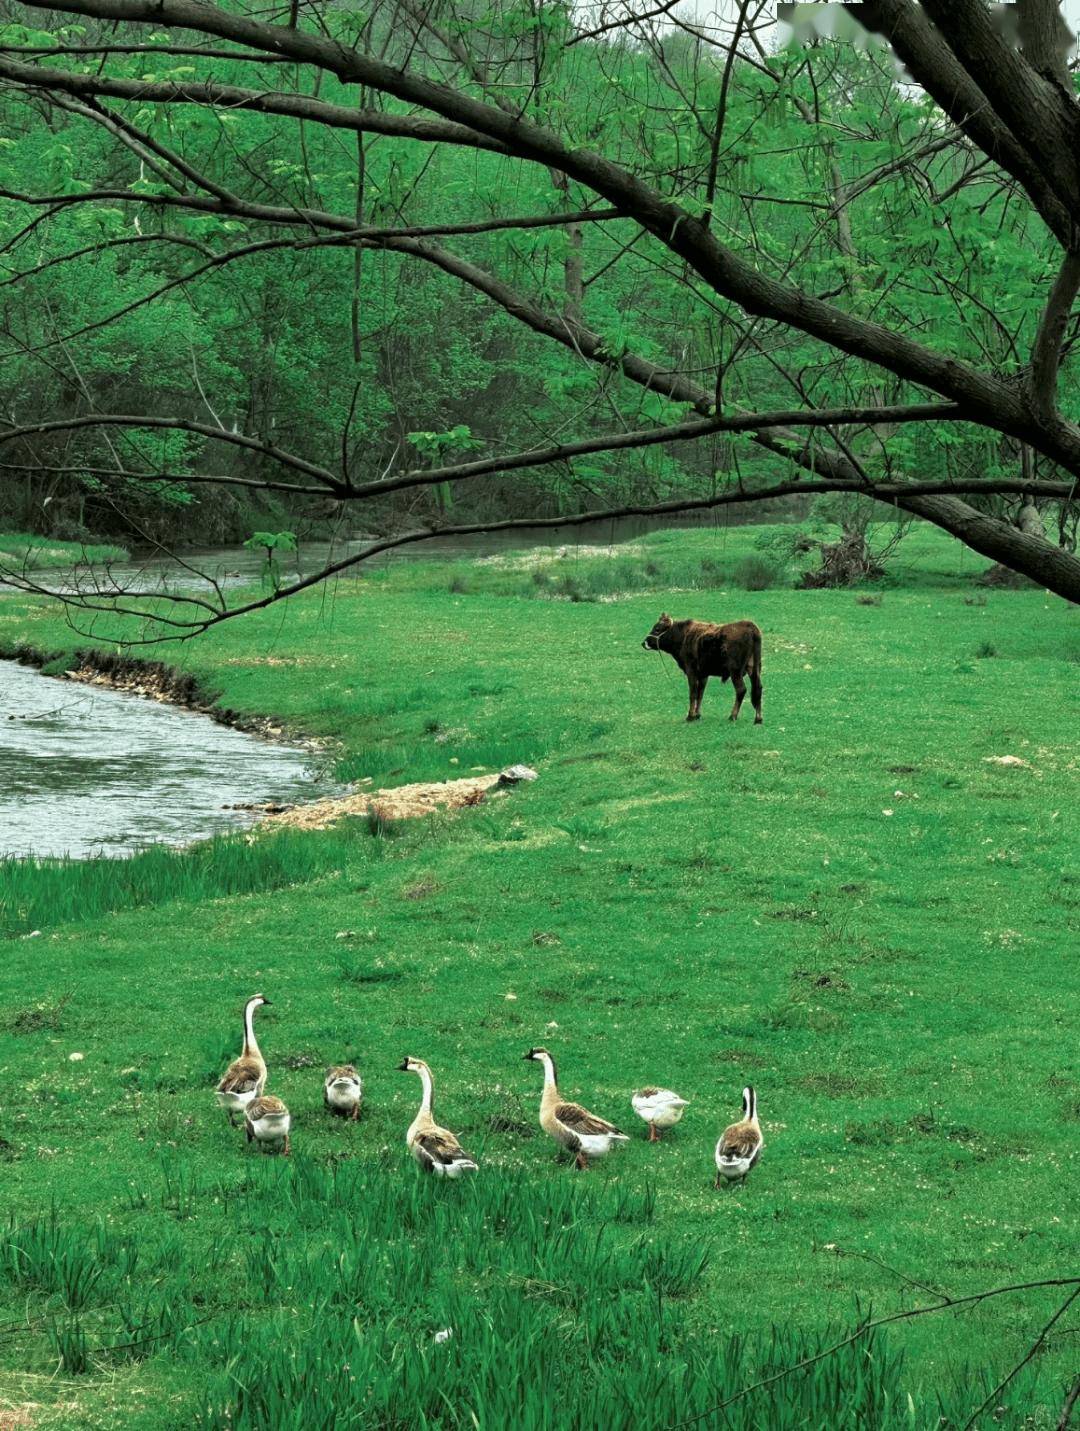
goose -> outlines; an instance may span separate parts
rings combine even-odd
[[[359,1118],[362,1095],[362,1080],[353,1064],[328,1067],[324,1082],[324,1102],[327,1109],[336,1115],[349,1117],[353,1122]]]
[[[421,1060],[406,1056],[398,1067],[399,1071],[412,1072],[419,1075],[422,1087],[422,1096],[420,1108],[406,1134],[406,1143],[421,1168],[438,1176],[457,1180],[465,1170],[477,1170],[477,1164],[462,1148],[455,1135],[435,1122],[432,1112],[433,1090],[433,1078],[429,1066]]]
[[[259,1007],[271,1003],[263,995],[257,994],[247,1000],[244,1010],[244,1038],[242,1051],[239,1057],[231,1063],[217,1086],[216,1094],[219,1105],[229,1110],[230,1123],[236,1126],[236,1113],[244,1113],[251,1102],[262,1095],[267,1079],[267,1068],[256,1040],[253,1025],[254,1012]]]
[[[615,1142],[629,1140],[628,1136],[609,1122],[589,1112],[578,1104],[564,1101],[559,1094],[554,1059],[544,1047],[532,1049],[523,1055],[524,1059],[541,1062],[544,1067],[544,1084],[540,1108],[540,1124],[543,1130],[574,1155],[578,1169],[587,1169],[590,1160],[599,1158],[608,1153]]]
[[[649,1126],[648,1141],[659,1141],[659,1129],[672,1127],[681,1120],[685,1108],[689,1102],[670,1090],[649,1086],[635,1092],[631,1099],[633,1109]]]
[[[247,1142],[256,1141],[262,1144],[283,1143],[282,1151],[287,1156],[290,1152],[290,1135],[291,1119],[288,1109],[282,1100],[272,1095],[258,1096],[248,1105],[245,1116]]]
[[[753,1087],[747,1086],[742,1090],[743,1119],[727,1127],[716,1144],[715,1159],[717,1171],[715,1186],[719,1188],[722,1180],[744,1179],[756,1164],[765,1145],[757,1114],[757,1096]]]

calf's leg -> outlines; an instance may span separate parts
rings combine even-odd
[[[751,686],[751,699],[753,708],[755,712],[755,724],[763,724],[762,705],[762,683],[759,674],[756,669],[750,672]]]
[[[732,711],[730,717],[731,722],[737,721],[742,703],[746,694],[746,687],[742,676],[737,674],[732,676],[732,681],[735,694],[735,699]]]
[[[689,710],[686,720],[690,722],[700,719],[700,709],[701,699],[704,687],[704,683],[696,674],[688,673],[689,699]]]

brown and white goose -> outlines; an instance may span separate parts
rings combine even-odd
[[[477,1164],[462,1148],[455,1135],[435,1122],[432,1111],[433,1097],[433,1079],[430,1068],[423,1060],[407,1057],[398,1066],[399,1070],[418,1074],[423,1089],[420,1108],[406,1135],[406,1142],[415,1159],[424,1170],[438,1176],[457,1180],[465,1170],[477,1170]]]
[[[717,1143],[715,1151],[715,1160],[717,1171],[715,1186],[719,1189],[722,1179],[728,1181],[746,1178],[759,1159],[764,1143],[762,1132],[757,1115],[757,1097],[753,1087],[747,1086],[743,1091],[743,1118],[726,1129]]]
[[[353,1064],[328,1067],[324,1082],[324,1104],[331,1113],[356,1121],[359,1117],[362,1098],[362,1080]]]
[[[288,1110],[282,1099],[267,1095],[255,1098],[247,1107],[245,1121],[247,1142],[256,1141],[261,1145],[276,1143],[282,1144],[282,1152],[287,1156],[290,1152],[290,1136],[291,1118]]]
[[[244,1114],[253,1100],[262,1095],[267,1079],[267,1068],[256,1039],[253,1024],[255,1009],[270,1003],[261,993],[247,999],[244,1010],[244,1037],[241,1055],[231,1063],[217,1086],[216,1094],[219,1105],[228,1109],[231,1123],[235,1126],[237,1113]]]
[[[580,1105],[563,1100],[558,1090],[556,1069],[553,1057],[544,1047],[530,1049],[523,1058],[543,1063],[545,1076],[540,1108],[540,1124],[543,1130],[574,1155],[578,1169],[588,1168],[589,1161],[606,1155],[616,1141],[629,1141],[628,1136],[611,1123],[589,1112]]]

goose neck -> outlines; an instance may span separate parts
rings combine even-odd
[[[261,1056],[254,1030],[254,1014],[257,1006],[254,1002],[250,1002],[245,1006],[244,1015],[244,1056]]]
[[[540,1060],[544,1069],[544,1091],[545,1095],[557,1093],[557,1076],[555,1062],[551,1055],[545,1052],[541,1056]]]
[[[425,1065],[421,1065],[417,1070],[422,1086],[422,1095],[420,1109],[421,1114],[432,1115],[433,1107],[433,1079],[429,1068]]]

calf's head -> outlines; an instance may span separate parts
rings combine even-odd
[[[649,650],[663,650],[662,639],[674,624],[672,618],[666,613],[662,613],[660,617],[642,643],[643,648]]]

